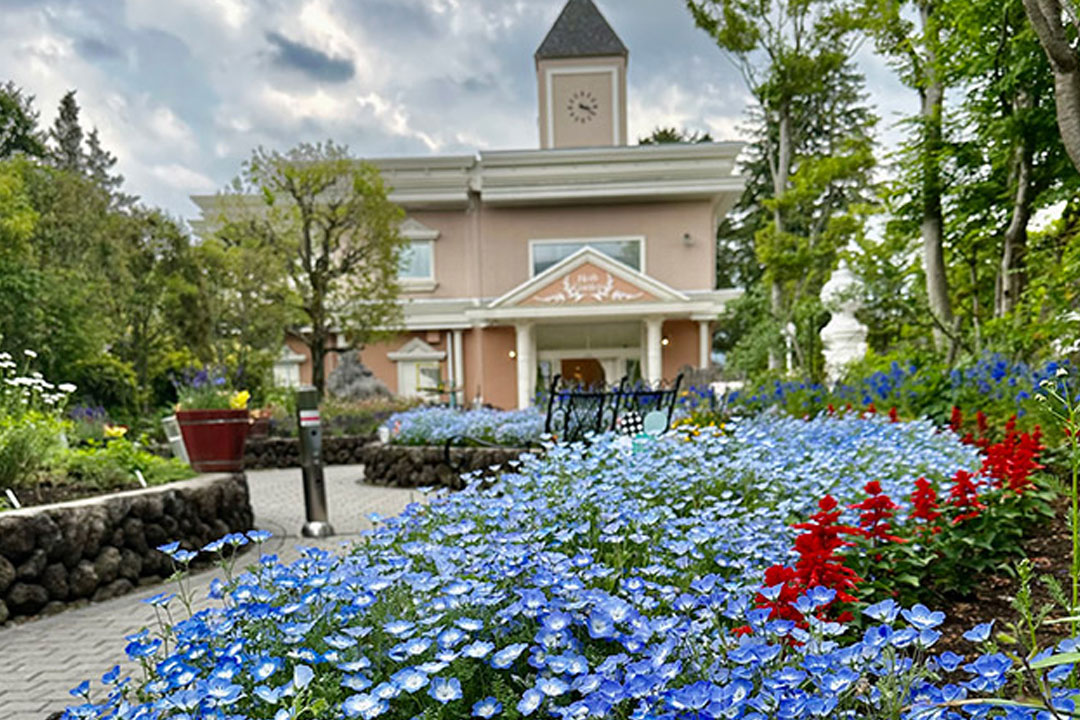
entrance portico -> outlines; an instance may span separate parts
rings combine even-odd
[[[587,246],[481,309],[468,311],[471,319],[487,326],[513,326],[518,407],[527,407],[536,395],[538,377],[545,382],[555,375],[593,379],[597,374],[596,363],[602,370],[604,383],[615,383],[625,376],[655,384],[673,377],[683,366],[708,367],[711,350],[711,322],[719,315],[730,293],[723,291],[690,295],[673,289]]]

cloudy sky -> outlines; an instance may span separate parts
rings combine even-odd
[[[116,154],[129,191],[186,219],[198,212],[187,196],[216,191],[234,177],[243,161],[258,144],[283,150],[299,142],[334,138],[362,156],[419,155],[538,147],[533,53],[560,11],[564,0],[0,0],[0,82],[10,79],[36,97],[44,125],[52,123],[58,101],[67,89],[77,89],[84,127],[98,126],[105,147]],[[748,97],[737,72],[706,35],[694,27],[681,0],[598,0],[598,5],[630,50],[629,133],[633,139],[662,124],[710,131],[716,139],[737,139]],[[877,105],[886,145],[896,136],[889,128],[899,113],[914,111],[914,99],[877,59],[861,53],[873,105]]]

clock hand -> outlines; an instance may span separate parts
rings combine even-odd
[[[595,110],[589,106],[582,103],[579,103],[579,108],[584,110],[594,115],[597,114]]]

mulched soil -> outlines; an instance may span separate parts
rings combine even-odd
[[[1004,573],[983,576],[971,598],[949,599],[936,603],[932,609],[945,611],[947,621],[938,630],[942,632],[942,639],[933,647],[936,652],[948,650],[971,658],[978,654],[976,646],[962,637],[963,633],[977,624],[996,620],[994,630],[1003,629],[1003,624],[1016,619],[1016,613],[1011,604],[1019,585],[1016,578]],[[1055,576],[1067,593],[1070,586],[1069,571],[1072,556],[1071,535],[1068,526],[1069,505],[1067,498],[1061,498],[1055,505],[1056,514],[1053,521],[1040,524],[1030,532],[1023,543],[1023,554],[1032,561],[1035,578],[1045,575]],[[1069,630],[1068,623],[1044,626],[1038,637],[1040,647],[1046,647],[1067,636]],[[1051,601],[1043,584],[1036,579],[1032,588],[1035,608]],[[1062,617],[1062,611],[1057,611],[1050,617]]]
[[[105,489],[92,485],[83,485],[68,483],[54,483],[46,480],[32,487],[21,488],[13,490],[21,506],[27,507],[87,498],[129,490],[136,490],[142,488],[136,481],[124,486]],[[7,499],[0,487],[0,498]]]

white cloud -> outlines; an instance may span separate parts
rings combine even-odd
[[[179,164],[174,163],[167,165],[156,165],[151,168],[151,174],[156,178],[170,187],[191,194],[214,192],[219,186],[214,180],[199,172]]]

